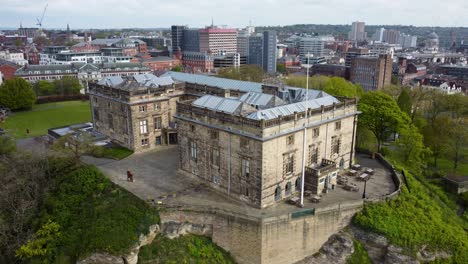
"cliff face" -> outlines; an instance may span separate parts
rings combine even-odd
[[[115,256],[105,253],[95,253],[85,259],[78,261],[77,264],[92,264],[96,263],[103,264],[138,264],[138,255],[140,248],[151,243],[159,233],[160,229],[158,224],[150,226],[148,234],[144,235],[145,234],[140,234],[139,240],[130,250],[128,254],[120,256]]]
[[[352,240],[357,240],[362,244],[373,264],[407,263],[411,264],[424,263],[448,258],[452,257],[449,253],[440,251],[436,252],[430,252],[424,245],[416,255],[408,254],[409,250],[391,244],[385,236],[363,230],[354,226],[349,227],[330,237],[321,249],[319,253],[296,263],[297,264],[325,264],[330,263],[343,264],[348,263],[348,259],[355,253],[355,245]]]

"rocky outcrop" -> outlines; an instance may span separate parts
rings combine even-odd
[[[186,234],[190,234],[207,236],[211,236],[213,231],[211,225],[199,224],[194,224],[186,222],[182,223],[178,222],[170,221],[169,222],[165,222],[163,225],[163,229],[162,233],[167,237],[170,239],[173,239]]]
[[[438,252],[431,252],[427,250],[425,246],[414,256],[408,255],[403,248],[390,244],[387,238],[381,235],[372,232],[366,231],[356,227],[352,226],[348,230],[354,237],[362,243],[373,263],[378,264],[408,263],[410,264],[423,263],[434,261],[437,259],[443,259],[451,257],[450,254],[442,251]]]
[[[77,264],[125,264],[124,259],[122,256],[116,256],[110,255],[106,253],[95,253],[83,260],[77,262]]]
[[[137,264],[138,260],[138,255],[140,248],[144,246],[152,243],[152,242],[159,233],[160,230],[159,225],[154,225],[150,226],[149,231],[147,235],[140,234],[139,241],[131,248],[130,253],[122,257],[125,259],[126,264]]]
[[[138,254],[141,247],[150,244],[155,238],[159,233],[160,230],[159,225],[153,225],[149,227],[149,231],[147,235],[140,234],[139,241],[130,249],[130,253],[126,255],[120,256],[115,256],[105,253],[95,253],[83,260],[78,261],[77,264],[137,264],[138,260]]]
[[[319,253],[315,255],[296,263],[297,264],[327,264],[331,263],[340,264],[345,264],[348,257],[354,253],[354,247],[352,238],[350,234],[346,232],[343,231],[331,236],[321,249]]]

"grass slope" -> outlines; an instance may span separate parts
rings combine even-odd
[[[354,247],[354,252],[346,261],[347,264],[372,264],[372,262],[368,254],[368,253],[362,244],[362,243],[357,240],[353,239]]]
[[[42,210],[40,223],[44,226],[47,222],[51,221],[59,225],[61,234],[54,242],[54,248],[49,255],[40,259],[52,262],[67,259],[64,263],[73,262],[95,252],[106,252],[112,254],[125,254],[133,244],[138,241],[139,235],[148,231],[149,226],[159,221],[158,214],[145,203],[132,194],[115,185],[93,166],[84,166],[57,180],[55,191],[49,194],[45,201],[44,209]]]
[[[65,102],[61,102],[44,104],[34,105],[32,110],[27,111],[15,112],[7,119],[5,123],[0,124],[0,126],[15,137],[18,138],[22,138],[38,136],[47,134],[47,129],[57,127],[64,126],[72,124],[88,122],[91,121],[90,105],[88,101],[69,101]],[[30,129],[30,133],[28,136],[25,129]]]
[[[213,243],[210,238],[193,235],[186,235],[172,240],[162,236],[158,236],[153,242],[152,244],[145,246],[140,249],[138,261],[139,264],[161,263],[172,264],[196,263],[205,264],[222,264],[235,263],[235,262],[228,252],[227,252]]]
[[[468,222],[457,216],[451,205],[445,204],[443,197],[438,197],[437,193],[431,192],[415,178],[411,174],[407,173],[407,178],[411,192],[404,186],[402,193],[397,199],[388,202],[366,205],[363,211],[357,214],[353,221],[357,225],[363,228],[385,235],[394,244],[407,248],[410,253],[414,254],[424,245],[428,245],[429,249],[434,250],[442,250],[447,251],[453,254],[453,258],[441,262],[450,263],[464,263],[468,258]]]

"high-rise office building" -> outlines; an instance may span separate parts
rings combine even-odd
[[[247,30],[246,29],[238,31],[237,40],[237,49],[238,53],[242,56],[248,56],[249,52],[249,36],[252,34]]]
[[[301,38],[299,42],[299,54],[303,63],[307,63],[303,61],[305,57],[306,58],[308,54],[312,57],[314,58],[318,58],[326,56],[325,45],[327,42],[334,41],[334,38],[330,36],[321,36],[317,37],[309,37]]]
[[[350,80],[351,82],[360,84],[364,89],[365,91],[378,90],[391,83],[392,67],[392,59],[390,55],[382,55],[378,56],[360,56],[353,58],[350,70]]]
[[[356,41],[360,41],[365,40],[367,36],[366,37],[365,26],[365,22],[361,22],[357,21],[352,23],[351,30],[349,33],[348,38],[351,40]]]
[[[369,55],[369,49],[367,48],[349,48],[348,51],[345,56],[345,65],[346,67],[350,67],[352,62],[352,59],[356,57]]]
[[[185,51],[199,52],[200,50],[200,38],[199,29],[185,29],[183,33],[183,39],[182,50]]]
[[[277,38],[276,31],[269,30],[263,32],[263,70],[268,73],[275,73],[276,71],[276,60]]]
[[[248,64],[256,65],[262,68],[263,68],[263,36],[258,34],[257,35],[253,35],[249,37],[248,38]]]
[[[388,43],[391,44],[399,44],[400,40],[400,33],[398,30],[394,30],[390,29],[391,30],[385,30],[383,38],[383,41]]]
[[[219,28],[212,26],[206,28],[199,31],[200,41],[200,52],[206,52],[210,51],[214,54],[226,54],[237,53],[237,29],[231,29]]]
[[[171,28],[172,47],[172,51],[175,52],[176,52],[179,50],[183,50],[184,32],[187,28],[187,26],[173,25]]]
[[[384,38],[385,28],[380,28],[378,29],[377,29],[373,36],[372,37],[372,38],[374,41],[383,42]]]

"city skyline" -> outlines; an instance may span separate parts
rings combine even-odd
[[[468,17],[464,16],[468,10],[468,3],[462,0],[456,0],[444,3],[443,15],[434,15],[434,10],[441,10],[440,2],[435,0],[423,1],[413,1],[409,4],[403,0],[386,1],[380,0],[369,0],[357,3],[339,0],[307,0],[300,2],[294,2],[293,6],[289,1],[267,0],[256,1],[238,0],[235,5],[226,9],[225,5],[214,6],[211,1],[197,1],[177,0],[169,2],[142,0],[135,0],[130,4],[126,4],[113,0],[94,1],[82,0],[78,6],[75,1],[63,0],[51,0],[47,1],[25,0],[20,2],[12,0],[0,0],[0,28],[17,28],[21,24],[25,27],[36,27],[36,18],[40,17],[45,5],[49,4],[42,24],[44,28],[65,28],[68,23],[73,28],[168,28],[174,24],[188,25],[192,27],[202,27],[211,24],[212,18],[217,25],[227,25],[231,27],[243,27],[251,23],[255,26],[270,26],[300,24],[350,24],[354,21],[364,21],[368,25],[403,25],[426,26],[460,27],[468,25]],[[388,16],[389,10],[394,12]],[[228,9],[230,15],[225,15]]]

